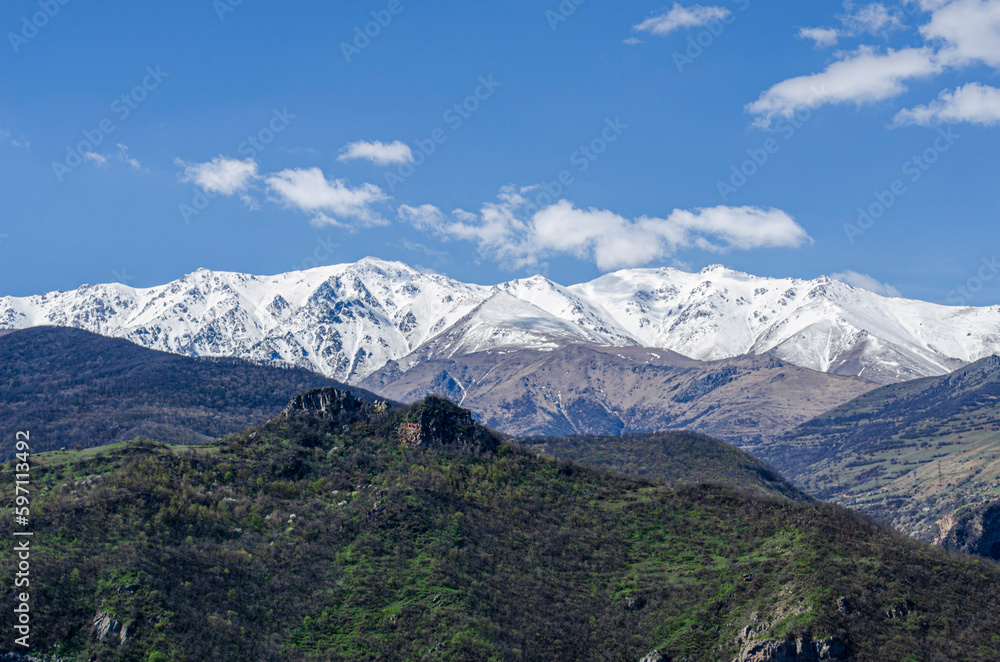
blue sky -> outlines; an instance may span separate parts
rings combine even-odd
[[[263,274],[375,256],[409,262],[470,282],[490,283],[540,272],[567,285],[618,267],[671,265],[696,270],[715,262],[760,275],[809,277],[830,274],[914,298],[975,305],[1000,304],[996,240],[1000,103],[1000,0],[917,0],[901,4],[740,0],[694,3],[588,0],[489,3],[413,0],[351,2],[232,0],[148,3],[8,0],[0,10],[4,41],[0,49],[0,295],[23,295],[117,280],[136,286],[158,285],[201,267]]]

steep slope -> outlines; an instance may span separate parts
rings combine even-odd
[[[879,388],[799,426],[780,438],[753,449],[754,453],[772,464],[798,486],[816,496],[856,508],[883,519],[916,536],[929,540],[946,537],[955,522],[955,512],[1000,500],[1000,357],[989,357],[943,377],[929,378]]]
[[[5,431],[0,442],[0,459],[13,456],[14,430],[31,430],[37,451],[103,445],[139,437],[173,443],[203,443],[240,430],[280,411],[293,394],[312,387],[338,385],[334,381],[303,369],[285,369],[233,359],[196,359],[150,350],[120,339],[111,339],[74,329],[39,327],[0,336],[0,428]]]
[[[783,497],[798,500],[809,498],[764,462],[741,450],[708,436],[686,431],[614,436],[585,435],[518,438],[518,442],[543,455],[654,481],[723,484],[766,495]]]
[[[278,419],[214,445],[179,451],[159,445],[131,444],[77,461],[71,452],[34,458],[32,527],[38,552],[31,557],[33,649],[73,660],[506,660],[638,660],[655,648],[657,660],[774,660],[795,650],[799,660],[995,660],[1000,622],[1000,572],[995,565],[930,548],[837,507],[763,497],[716,486],[658,485],[534,456],[497,440],[453,406],[433,398],[407,410],[356,402],[344,394],[320,392],[301,399]],[[2,564],[0,582],[12,601],[13,566]]]
[[[412,402],[432,393],[453,399],[472,410],[484,424],[514,435],[617,434],[672,429],[696,430],[738,445],[759,443],[870,390],[876,385],[856,378],[830,375],[800,368],[766,356],[749,356],[710,362],[695,361],[662,349],[634,348],[610,348],[575,343],[547,351],[528,350],[443,354],[449,358],[426,359],[404,372],[405,362],[391,363],[359,384],[363,387],[395,400]]]
[[[592,343],[615,346],[632,344],[628,337],[594,324],[580,324],[578,319],[562,318],[499,288],[487,299],[445,331],[417,348],[398,362],[400,368],[405,369],[439,357],[450,358],[485,351],[529,349],[540,350],[554,350],[571,343]],[[569,311],[559,311],[565,315]]]
[[[77,290],[30,297],[0,299],[0,328],[54,325],[79,328],[179,354],[225,356],[291,363],[349,383],[360,381],[390,361],[403,359],[446,331],[441,352],[505,350],[522,338],[521,348],[548,346],[558,339],[667,349],[698,360],[716,360],[748,354],[771,354],[790,363],[818,371],[858,376],[881,384],[941,374],[1000,351],[1000,308],[954,308],[881,296],[822,277],[812,281],[757,277],[715,266],[694,274],[671,269],[631,269],[608,274],[589,283],[563,287],[539,276],[488,287],[466,284],[400,264],[367,258],[359,262],[273,276],[257,276],[201,270],[161,287],[136,289],[120,285],[84,286]],[[494,338],[483,332],[507,310],[514,323]],[[427,351],[416,354],[411,363],[428,357]],[[542,326],[536,330],[528,328],[533,320]]]

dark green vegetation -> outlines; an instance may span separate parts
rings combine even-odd
[[[98,446],[141,437],[167,443],[203,443],[242,430],[280,412],[294,394],[316,387],[338,385],[333,381],[306,370],[277,368],[234,359],[197,359],[149,350],[123,340],[107,338],[75,329],[40,327],[0,335],[0,429],[5,430],[0,446],[0,458],[11,458],[14,430],[31,430],[37,450]]]
[[[928,547],[840,507],[766,496],[721,486],[655,483],[545,458],[498,440],[445,400],[431,399],[404,409],[355,404],[335,393],[329,397],[304,397],[277,420],[207,446],[182,448],[135,442],[78,454],[64,451],[35,458],[32,528],[38,545],[32,558],[35,646],[74,660],[476,660],[636,660],[655,647],[673,652],[673,660],[732,660],[746,644],[746,632],[761,640],[808,633],[815,639],[835,636],[849,647],[855,661],[996,660],[1000,644],[1000,571],[993,563]],[[4,602],[10,605],[13,569],[5,561],[0,578]],[[109,634],[102,643],[90,631],[97,615]]]
[[[711,483],[731,485],[764,494],[799,499],[808,498],[765,463],[730,445],[707,436],[687,431],[615,436],[580,436],[525,438],[518,441],[545,455],[650,480],[677,480],[690,483]]]
[[[772,442],[754,448],[753,453],[769,462],[799,487],[817,497],[847,505],[890,522],[902,530],[929,541],[946,536],[956,511],[963,511],[965,519],[982,504],[1000,500],[1000,357],[989,357],[942,377],[922,379],[879,388],[808,422]]]

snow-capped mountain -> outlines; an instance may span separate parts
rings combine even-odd
[[[70,326],[129,340],[148,347],[188,355],[234,356],[303,366],[344,381],[358,382],[394,359],[404,367],[430,358],[483,351],[552,348],[571,343],[665,348],[700,361],[769,353],[796,365],[827,372],[855,375],[881,383],[947,373],[961,365],[1000,351],[1000,308],[957,308],[879,295],[822,277],[813,281],[763,278],[714,266],[693,274],[671,269],[631,269],[608,274],[588,283],[564,287],[540,276],[491,286],[469,285],[399,263],[367,258],[358,262],[272,276],[258,276],[201,270],[163,286],[139,289],[117,284],[81,287],[77,290],[20,298],[0,298],[0,329],[46,325]]]
[[[400,358],[460,319],[487,298],[490,288],[468,285],[437,275],[422,273],[403,264],[370,260],[266,277],[201,270],[163,286],[139,289],[118,285],[84,286],[77,290],[24,298],[0,298],[0,329],[48,325],[77,327],[104,335],[124,338],[146,347],[193,356],[234,356],[256,360],[282,362],[308,368],[345,382],[362,378],[392,359]]]

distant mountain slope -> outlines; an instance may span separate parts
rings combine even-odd
[[[196,359],[150,350],[123,340],[111,339],[74,329],[39,327],[0,336],[0,429],[5,430],[0,447],[0,457],[10,456],[14,430],[30,430],[37,450],[97,446],[140,437],[171,443],[201,443],[232,433],[279,413],[292,395],[310,388],[339,383],[303,369],[286,369],[233,359]]]
[[[581,435],[577,436],[520,438],[517,442],[547,456],[645,479],[670,482],[723,484],[762,494],[799,500],[808,498],[772,468],[753,456],[730,445],[705,435],[685,431],[613,436]]]
[[[692,274],[668,268],[623,270],[568,288],[538,276],[490,286],[466,284],[399,263],[367,258],[358,262],[272,276],[258,276],[201,270],[163,286],[138,289],[112,283],[22,298],[0,297],[0,329],[52,325],[80,328],[178,354],[226,356],[291,363],[354,384],[394,360],[407,367],[428,358],[451,358],[467,352],[557,347],[572,341],[666,349],[697,360],[719,360],[747,354],[769,354],[801,367],[884,383],[942,374],[1000,351],[1000,308],[957,308],[882,296],[822,277],[811,281],[757,277],[716,266]]]
[[[615,434],[678,429],[696,430],[736,445],[758,443],[764,438],[774,436],[874,388],[874,384],[856,378],[831,375],[800,368],[766,356],[749,356],[711,362],[695,361],[661,349],[635,348],[606,348],[593,345],[573,344],[549,351],[530,350],[481,352],[421,361],[404,373],[400,364],[392,363],[360,383],[362,387],[406,403],[434,393],[454,400],[476,413],[484,424],[513,435]]]
[[[62,659],[152,662],[171,660],[354,662],[401,660],[500,661],[709,660],[713,662],[905,660],[995,662],[1000,624],[1000,572],[996,565],[925,546],[840,507],[768,497],[711,485],[662,485],[542,458],[500,441],[451,404],[434,398],[400,410],[325,391],[300,396],[286,414],[221,442],[188,450],[135,442],[95,452],[51,454],[33,457],[31,528],[43,545],[31,553],[32,654],[57,652]],[[13,587],[16,565],[2,563],[0,586]]]
[[[1000,357],[989,357],[943,377],[929,378],[879,388],[799,426],[784,436],[754,449],[755,454],[769,462],[797,485],[815,496],[854,507],[893,523],[900,528],[928,541],[948,534],[937,523],[960,509],[1000,500]],[[948,518],[947,526],[954,524],[954,517]]]

